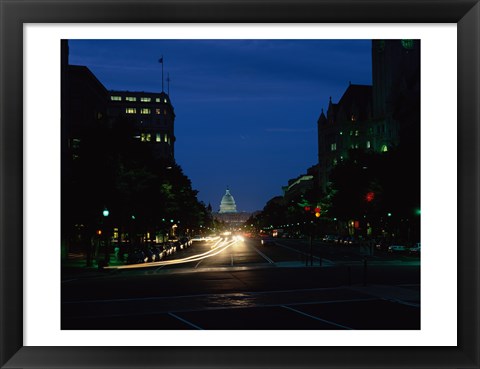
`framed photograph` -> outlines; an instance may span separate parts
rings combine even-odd
[[[413,2],[395,0],[376,3],[365,1],[269,1],[240,3],[233,1],[110,1],[19,2],[0,0],[2,19],[0,47],[1,121],[0,364],[2,368],[113,367],[363,368],[479,368],[479,312],[478,187],[480,5],[477,0]]]

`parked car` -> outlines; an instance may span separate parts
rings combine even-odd
[[[342,244],[347,245],[352,245],[355,241],[354,237],[350,236],[347,236],[342,239]]]
[[[325,235],[322,240],[325,242],[331,243],[336,241],[337,237],[336,235]]]
[[[160,261],[163,257],[163,250],[159,250],[161,249],[155,246],[151,246],[149,249],[153,255],[152,256],[152,261]]]
[[[181,248],[184,249],[190,246],[192,242],[188,237],[184,237],[180,238],[180,240]]]
[[[127,259],[127,263],[130,264],[136,264],[143,263],[149,260],[141,249],[134,249],[133,251],[128,253]]]
[[[169,242],[165,242],[162,247],[163,247],[165,257],[166,256],[170,256],[173,252],[173,247],[171,243]]]
[[[412,254],[419,255],[421,250],[421,246],[420,243],[416,243],[414,246],[409,249],[409,254]]]
[[[389,243],[386,241],[382,240],[375,242],[375,248],[380,251],[387,251],[389,246]]]
[[[392,245],[388,247],[388,252],[393,253],[402,253],[407,251],[407,247],[402,245]]]
[[[261,245],[266,246],[270,246],[275,245],[275,242],[273,238],[271,237],[266,237],[261,239]]]

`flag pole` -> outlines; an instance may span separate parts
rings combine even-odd
[[[161,62],[162,66],[162,92],[164,92],[164,70],[163,55],[162,55],[161,59],[162,63]]]

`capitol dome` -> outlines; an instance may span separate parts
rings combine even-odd
[[[229,189],[227,189],[226,192],[221,201],[219,214],[220,213],[237,213],[235,201],[233,197],[230,193]]]

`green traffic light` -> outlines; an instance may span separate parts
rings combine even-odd
[[[390,217],[392,216],[392,213],[388,212],[390,213],[387,213],[387,216]]]
[[[103,211],[103,215],[104,217],[108,217],[109,215],[109,210],[108,209],[104,209]]]

